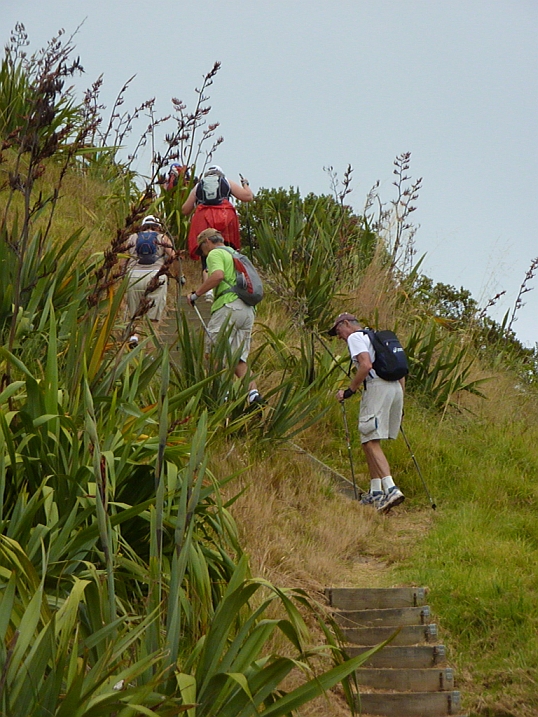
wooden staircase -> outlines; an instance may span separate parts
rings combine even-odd
[[[174,311],[170,311],[162,320],[159,332],[161,339],[166,342],[173,348],[177,338],[177,318]],[[196,331],[204,331],[195,309],[188,304],[186,296],[179,297],[179,311],[186,317],[191,328]],[[202,317],[206,325],[209,322],[211,314],[211,304],[202,297],[196,302],[196,306]]]
[[[442,717],[449,715],[462,717],[460,692],[455,689],[454,672],[446,663],[445,647],[437,641],[437,626],[430,621],[430,610],[426,603],[426,588],[327,588],[326,595],[345,639],[352,645],[347,650],[350,657],[362,654],[400,630],[390,644],[374,655],[356,673],[361,692],[356,698],[356,709],[361,715],[391,717]]]

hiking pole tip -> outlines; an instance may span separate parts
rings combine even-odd
[[[419,465],[417,460],[411,447],[404,430],[403,425],[400,425],[400,430],[410,454],[418,474],[421,480],[426,493],[430,503],[432,509],[435,510],[437,509],[437,505],[433,500],[431,496]]]

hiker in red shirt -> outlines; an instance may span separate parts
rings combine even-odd
[[[176,162],[171,164],[169,172],[166,178],[163,179],[162,184],[163,188],[170,193],[179,184],[181,179],[181,184],[188,184],[189,180],[189,171],[187,165],[182,165]]]
[[[187,215],[195,210],[191,222],[188,240],[188,247],[191,258],[198,259],[197,250],[197,236],[204,230],[208,228],[214,228],[221,234],[225,242],[236,249],[240,250],[239,221],[234,207],[228,199],[232,196],[241,201],[248,202],[254,198],[247,179],[242,178],[240,185],[233,181],[226,178],[221,168],[216,165],[211,165],[204,174],[203,178],[195,185],[182,207],[182,214]]]

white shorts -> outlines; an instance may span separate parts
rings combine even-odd
[[[241,355],[240,360],[246,362],[250,351],[252,329],[254,324],[254,309],[246,304],[239,298],[218,309],[212,314],[207,327],[207,332],[205,344],[207,354],[210,349],[210,344],[215,342],[219,333],[227,321],[232,328],[229,338],[231,348],[234,352],[241,346]]]
[[[395,439],[399,433],[403,409],[403,390],[399,381],[388,381],[378,378],[369,378],[366,382],[366,388],[363,392],[361,402],[359,417],[359,431],[362,443],[366,443],[372,440]]]
[[[127,298],[129,317],[132,318],[138,309],[140,302],[144,295],[147,286],[159,269],[151,269],[153,270],[132,269],[129,274],[129,286],[127,290]],[[153,305],[146,314],[149,319],[153,321],[159,321],[166,305],[167,293],[167,279],[166,275],[161,275],[159,286],[153,291],[147,295],[148,299],[153,302]]]

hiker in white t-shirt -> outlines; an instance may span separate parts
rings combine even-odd
[[[152,291],[148,292],[148,285],[156,276],[167,259],[173,255],[173,246],[168,236],[164,233],[159,219],[151,214],[143,219],[139,232],[132,234],[127,241],[126,249],[130,257],[127,261],[127,269],[129,276],[129,286],[126,294],[127,299],[129,319],[132,320],[139,308],[141,299],[147,297],[152,303],[146,316],[154,323],[158,323],[166,305],[167,291],[167,275],[159,275],[158,284]],[[133,349],[138,343],[138,337],[136,333],[129,338],[129,344]]]
[[[403,399],[405,379],[390,381],[380,378],[373,368],[376,356],[371,340],[353,314],[343,313],[338,316],[328,334],[346,341],[356,371],[351,380],[349,388],[337,392],[337,400],[342,401],[354,395],[360,387],[364,386],[359,415],[359,431],[362,445],[371,478],[370,491],[362,496],[361,504],[374,506],[381,512],[387,512],[404,501],[405,497],[393,481],[389,464],[381,446],[380,440],[397,438],[403,413]]]

